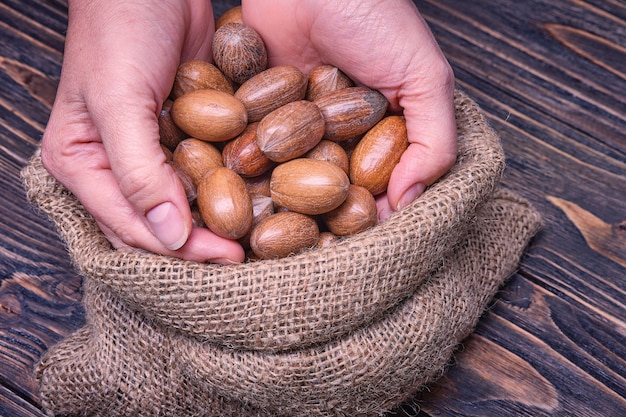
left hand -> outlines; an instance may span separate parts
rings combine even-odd
[[[384,220],[394,211],[405,207],[452,167],[456,159],[457,147],[453,97],[454,91],[454,75],[429,28],[414,4],[409,0],[349,0],[340,2],[333,0],[288,0],[262,1],[242,0],[243,22],[257,30],[266,43],[270,66],[292,64],[306,73],[319,64],[329,64],[338,67],[357,83],[380,91],[389,101],[391,110],[404,112],[410,145],[393,171],[386,193],[377,198],[379,219]]]

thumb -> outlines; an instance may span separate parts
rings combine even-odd
[[[455,162],[457,153],[457,137],[454,107],[454,84],[450,82],[433,89],[429,93],[416,96],[406,96],[400,100],[400,104],[403,108],[406,122],[409,145],[394,169],[390,178],[387,193],[388,202],[391,207],[398,210],[409,204],[429,186],[446,173]]]
[[[154,99],[125,90],[126,101],[107,104],[107,99],[100,96],[98,104],[90,107],[90,112],[101,137],[109,162],[111,171],[117,182],[121,195],[135,212],[136,216],[161,244],[170,250],[176,250],[183,246],[189,236],[191,229],[191,214],[184,190],[176,174],[167,163],[165,155],[160,147],[157,116],[160,107]],[[131,228],[123,234],[142,241],[130,245],[149,248],[151,239],[141,231],[141,225],[128,225],[131,219],[115,218],[110,221],[120,227],[125,223]],[[113,92],[108,97],[120,97]]]

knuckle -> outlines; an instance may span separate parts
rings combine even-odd
[[[122,193],[128,200],[132,204],[144,210],[149,209],[155,195],[159,194],[160,190],[163,188],[157,179],[157,175],[155,175],[155,168],[143,167],[135,167],[132,171],[117,178]]]

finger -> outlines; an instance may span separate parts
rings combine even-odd
[[[96,187],[88,182],[80,181],[78,186],[74,187],[83,200],[89,202],[88,211],[95,213],[95,217],[100,228],[114,247],[118,249],[135,250],[141,248],[151,252],[197,262],[231,263],[242,262],[244,258],[244,251],[240,244],[235,241],[220,237],[205,228],[192,228],[186,243],[179,250],[173,250],[166,247],[157,239],[151,235],[150,230],[146,229],[142,221],[136,221],[136,216],[133,208],[127,204],[121,194],[114,191],[110,194],[106,193],[91,194],[90,190],[98,189],[115,190],[115,181],[107,170],[101,170],[93,176],[100,187]],[[113,200],[119,202],[113,207],[107,207]],[[108,180],[112,182],[106,187],[102,187]],[[138,241],[137,236],[146,236]]]
[[[123,97],[122,92],[118,94],[113,87],[107,96],[100,95],[95,101],[88,100],[88,108],[101,138],[110,166],[112,177],[100,178],[109,189],[119,188],[121,195],[130,205],[132,212],[127,211],[125,215],[144,224],[165,247],[171,250],[177,250],[185,243],[191,230],[191,215],[185,195],[179,180],[173,170],[167,165],[165,156],[159,144],[158,124],[156,117],[157,108],[156,99],[142,96],[142,89],[136,90],[127,85],[124,92],[130,99],[117,101],[115,97]],[[141,248],[147,244],[143,235],[138,243]],[[100,177],[107,174],[100,172]]]
[[[391,216],[395,210],[389,205],[388,197],[386,193],[383,193],[376,196],[375,199],[377,210],[377,216],[379,223],[385,220]]]
[[[193,228],[185,245],[180,249],[175,251],[165,250],[161,252],[153,252],[186,260],[196,262],[206,262],[222,264],[231,264],[243,262],[245,258],[245,253],[241,245],[235,241],[222,238],[216,235],[206,228],[198,227]],[[136,251],[137,249],[126,244],[119,239],[116,234],[108,230],[107,226],[101,225],[101,230],[108,236],[113,236],[109,240],[115,248],[119,250]]]
[[[454,85],[451,76],[443,76],[439,86],[434,87],[427,93],[414,96],[400,97],[400,105],[404,108],[409,146],[392,172],[387,192],[390,206],[396,209],[401,209],[410,203],[430,185],[447,172],[455,162],[457,151],[457,137],[454,107]]]
[[[238,242],[217,236],[206,228],[192,228],[188,238],[183,246],[175,250],[165,247],[141,221],[137,221],[137,216],[134,209],[122,195],[110,170],[102,169],[94,172],[90,177],[95,179],[93,184],[88,181],[80,181],[79,185],[75,187],[82,201],[87,202],[88,211],[94,213],[100,228],[105,234],[114,247],[118,249],[134,250],[141,248],[151,252],[197,262],[209,262],[227,264],[242,262],[245,256],[243,249]],[[106,191],[101,193],[91,193],[95,189],[100,189]],[[116,202],[113,207],[109,207],[112,202]]]
[[[47,169],[79,199],[87,211],[90,212],[107,238],[115,248],[128,250],[140,248],[156,253],[194,261],[224,263],[241,262],[244,258],[243,250],[239,243],[216,236],[207,229],[192,229],[186,244],[178,250],[170,250],[159,241],[138,217],[136,212],[122,194],[110,169],[104,147],[99,142],[71,142],[63,147],[59,146],[59,138],[67,138],[73,135],[89,136],[88,130],[80,129],[79,125],[68,124],[57,127],[53,113],[42,143],[42,158]]]
[[[183,62],[195,59],[213,62],[212,45],[212,41],[215,30],[215,20],[212,6],[210,1],[196,1],[192,6],[193,8],[190,14],[188,24],[185,25],[187,32],[181,53],[180,62]]]
[[[141,225],[135,223],[142,223],[164,247],[170,250],[177,250],[183,246],[191,231],[191,214],[180,182],[173,170],[168,166],[159,142],[159,133],[157,116],[161,106],[168,94],[178,65],[173,53],[169,52],[152,60],[154,67],[144,68],[139,64],[151,61],[151,50],[142,38],[125,40],[116,36],[101,39],[103,52],[100,59],[101,65],[95,68],[92,79],[88,81],[82,91],[85,99],[86,108],[102,142],[113,178],[106,183],[109,190],[119,189],[122,198],[129,203],[125,216],[133,221],[133,227],[123,225],[133,232],[125,233],[125,244],[130,238],[135,242],[131,245],[146,248],[150,240],[145,233],[137,234]],[[120,225],[107,223],[112,230],[122,233]],[[115,221],[122,222],[122,217],[116,216]]]
[[[97,170],[89,176],[94,181],[79,181],[75,188],[81,201],[85,201],[87,210],[94,214],[100,227],[114,247],[118,249],[142,248],[151,252],[197,262],[232,263],[242,262],[244,258],[244,250],[238,242],[220,237],[205,228],[192,228],[184,245],[176,249],[166,247],[145,224],[137,215],[135,210],[124,197],[116,186],[116,181],[110,170]],[[94,193],[93,190],[103,190]]]

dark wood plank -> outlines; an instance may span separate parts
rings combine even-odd
[[[84,313],[81,303],[80,280],[71,273],[59,273],[55,275],[30,275],[17,272],[8,277],[3,276],[0,286],[0,360],[2,364],[2,376],[3,384],[21,395],[30,402],[35,402],[36,384],[33,371],[42,354],[51,346],[59,341],[84,323]]]
[[[58,54],[63,50],[64,36],[64,32],[67,25],[67,5],[62,2],[57,3],[48,1],[26,0],[22,1],[18,0],[4,0],[0,6],[0,21],[5,22],[10,22],[10,25],[4,26],[16,37],[23,37],[28,39],[33,46],[42,46],[48,48]],[[31,58],[36,60],[39,56],[35,54]],[[28,60],[28,56],[23,56],[22,59]],[[30,51],[27,49],[20,52],[24,53]],[[9,43],[6,47],[10,48],[13,46]]]
[[[470,338],[466,340],[447,374],[416,401],[424,410],[435,415],[490,416],[500,415],[539,416],[618,416],[626,409],[626,326],[624,322],[607,321],[576,308],[561,298],[517,275],[512,280]]]
[[[37,406],[32,403],[25,400],[0,384],[0,415],[4,417],[43,417],[43,415]]]
[[[524,2],[524,7],[513,1],[491,1],[463,2],[450,0],[417,2],[436,33],[444,51],[454,65],[473,74],[511,97],[569,124],[579,130],[624,152],[626,148],[624,136],[626,102],[623,93],[626,80],[620,69],[626,57],[626,35],[614,27],[624,27],[625,21],[617,16],[624,15],[625,3],[605,3],[610,9],[601,11],[588,2],[563,0],[556,2],[533,0]],[[593,45],[583,49],[576,47],[568,36],[569,32],[581,34]],[[611,51],[611,57],[598,66],[604,55],[595,54],[592,58],[583,51],[596,48]]]

